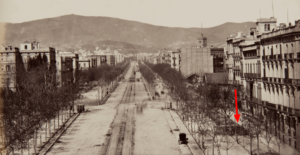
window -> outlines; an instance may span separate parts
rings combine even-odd
[[[280,56],[282,52],[282,46],[280,44]]]
[[[10,71],[10,66],[8,64],[6,67],[6,71],[10,72],[8,71]]]
[[[27,49],[27,45],[25,45],[24,48]]]
[[[265,24],[264,28],[265,26],[265,30],[267,30],[267,24]]]
[[[288,68],[286,68],[284,69],[285,73],[284,71],[285,75],[284,73],[284,78],[287,79],[289,78],[288,72]]]
[[[86,67],[86,64],[84,62],[84,67]]]
[[[273,57],[273,47],[271,47],[271,54]]]

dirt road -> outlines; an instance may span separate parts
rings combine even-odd
[[[115,155],[154,155],[158,154],[163,155],[177,155],[181,154],[177,140],[171,131],[165,113],[161,108],[164,107],[163,102],[152,101],[148,101],[148,97],[143,82],[129,82],[129,79],[132,75],[132,66],[125,76],[125,81],[121,82],[104,105],[99,105],[91,106],[90,102],[86,108],[87,112],[81,114],[73,124],[66,131],[48,153],[48,154],[69,155],[92,155],[96,154]],[[141,74],[137,71],[136,78],[140,78]]]

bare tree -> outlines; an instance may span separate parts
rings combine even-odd
[[[227,154],[228,155],[228,149],[229,151],[232,147],[233,148],[235,142],[234,141],[230,136],[226,135],[225,134],[223,138],[222,136],[222,143],[221,147],[224,151],[225,149]]]

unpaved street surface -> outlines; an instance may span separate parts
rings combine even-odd
[[[122,81],[113,93],[112,93],[110,97],[104,105],[97,105],[96,100],[96,96],[88,101],[89,105],[91,105],[91,102],[95,102],[94,106],[85,106],[86,112],[82,113],[66,131],[59,139],[57,142],[47,154],[52,155],[52,154],[61,155],[92,155],[99,154],[100,150],[101,150],[101,146],[105,139],[106,135],[115,116],[117,111],[115,108],[120,102],[126,87],[127,83]],[[128,74],[125,75],[125,78],[129,78],[131,71],[129,68]],[[90,91],[92,97],[93,95],[92,93],[97,91]]]
[[[179,146],[177,139],[178,135],[174,135],[167,119],[166,111],[162,109],[164,106],[164,101],[149,101],[149,97],[145,89],[144,83],[140,81],[133,82],[129,82],[129,78],[133,76],[132,72],[133,64],[125,76],[125,80],[119,83],[119,85],[111,95],[105,104],[101,105],[97,105],[96,100],[96,96],[97,88],[86,93],[85,98],[77,102],[81,104],[87,103],[86,107],[86,112],[82,113],[59,139],[47,154],[70,155],[92,155],[96,154],[105,155],[172,155],[186,154],[186,152],[182,154],[181,148],[185,145]],[[137,71],[136,78],[140,78],[141,74]]]
[[[157,155],[159,154],[164,155],[177,155],[181,154],[177,140],[171,132],[164,111],[160,108],[164,107],[164,103],[156,101],[148,101],[147,93],[144,86],[142,82],[136,82],[136,90],[137,94],[136,101],[137,105],[139,105],[136,109],[135,123],[134,146],[134,150],[133,155]],[[146,100],[143,105],[142,102],[143,100]],[[137,77],[140,76],[138,72]]]

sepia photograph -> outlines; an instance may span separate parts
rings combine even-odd
[[[300,155],[300,0],[0,0],[0,155]]]

